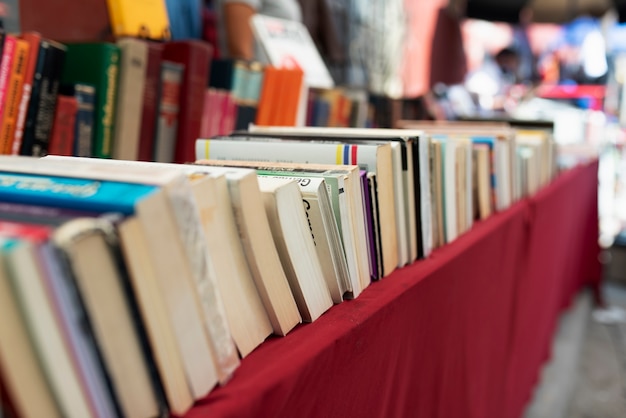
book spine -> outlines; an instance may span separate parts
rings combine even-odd
[[[51,154],[68,156],[72,156],[74,147],[76,116],[78,108],[78,103],[76,97],[65,96],[59,95],[57,99],[57,103],[48,152]]]
[[[91,180],[53,176],[33,175],[3,172],[0,176],[0,202],[50,206],[83,211],[118,212],[127,215],[133,214],[136,201],[155,192],[157,187],[144,185],[116,182]]]
[[[158,100],[161,66],[162,45],[154,43],[148,43],[148,57],[143,94],[143,104],[138,154],[138,160],[143,161],[152,161],[154,153],[154,145],[156,128],[158,111]]]
[[[148,46],[144,41],[135,39],[123,39],[118,42],[121,51],[121,55],[118,93],[116,97],[115,115],[115,125],[113,143],[113,158],[125,160],[137,160],[138,155],[141,115],[143,105],[142,101],[145,81],[148,56]]]
[[[91,157],[93,154],[93,134],[95,103],[95,90],[93,86],[77,84],[75,87],[75,96],[78,104],[75,123],[74,144],[73,155],[80,157]]]
[[[194,161],[194,149],[195,141],[199,137],[202,114],[203,94],[209,78],[212,49],[211,45],[205,42],[182,41],[166,44],[164,52],[164,59],[168,59],[185,65],[185,70],[181,87],[180,113],[177,134],[174,161],[178,163]]]
[[[183,76],[183,66],[165,61],[162,64],[162,69],[158,116],[155,141],[155,152],[154,161],[170,163],[174,160],[177,137],[176,138],[179,115],[180,92]]]
[[[102,158],[111,158],[112,154],[115,116],[115,108],[118,80],[120,61],[120,52],[118,48],[106,50],[108,55],[105,59],[106,65],[104,85],[102,90],[104,95],[98,100],[102,107],[97,109],[100,127],[100,131],[95,137],[95,156]]]
[[[24,77],[26,69],[29,50],[29,45],[27,41],[17,39],[15,55],[9,83],[9,87],[7,92],[5,109],[0,130],[0,152],[3,154],[10,154],[12,150],[15,128],[20,100],[24,82]]]
[[[5,114],[7,92],[9,88],[11,75],[13,67],[13,63],[16,53],[17,39],[11,35],[7,35],[5,41],[0,63],[0,120],[4,119],[4,112]]]
[[[12,144],[11,154],[19,154],[21,149],[25,125],[34,83],[36,81],[35,77],[35,73],[40,53],[41,36],[37,33],[29,32],[22,35],[22,38],[29,43],[29,50],[25,72],[21,98],[19,105],[18,112]]]

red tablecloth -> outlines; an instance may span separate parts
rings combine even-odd
[[[565,172],[535,197],[519,202],[509,209],[475,225],[473,229],[453,243],[435,251],[430,258],[399,270],[368,288],[356,299],[335,306],[314,323],[302,325],[283,338],[271,338],[244,360],[231,381],[196,404],[186,417],[390,417],[512,418],[520,416],[537,380],[541,366],[548,357],[552,334],[560,312],[584,284],[598,285],[601,269],[598,261],[597,162]]]

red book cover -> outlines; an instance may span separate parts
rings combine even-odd
[[[159,91],[159,83],[161,72],[161,65],[163,48],[163,44],[154,42],[148,42],[148,59],[144,89],[143,105],[139,145],[138,156],[138,160],[143,161],[152,161],[154,153],[154,143],[156,131],[156,122],[158,113]]]
[[[57,105],[54,118],[50,143],[48,151],[49,154],[67,156],[72,156],[74,147],[75,131],[76,116],[78,109],[78,101],[76,97],[59,95],[57,98]]]
[[[166,43],[163,52],[163,59],[173,61],[184,65],[185,67],[180,93],[180,100],[179,119],[175,149],[174,163],[182,163],[195,161],[195,142],[200,136],[204,99],[204,94],[208,85],[211,58],[212,54],[212,46],[206,42],[197,40],[185,40]]]

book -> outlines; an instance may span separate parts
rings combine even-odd
[[[144,328],[139,316],[134,298],[130,293],[129,280],[119,252],[119,243],[113,222],[106,217],[94,218],[77,218],[67,222],[55,229],[52,235],[52,241],[65,261],[80,294],[111,377],[114,391],[118,399],[122,413],[126,416],[137,416],[146,417],[163,416],[167,413],[160,381],[156,374],[151,351],[148,346]]]
[[[206,335],[205,315],[196,288],[198,284],[194,280],[179,234],[178,226],[171,209],[165,191],[156,186],[99,180],[105,173],[95,173],[80,169],[76,162],[69,164],[65,162],[51,164],[52,155],[44,159],[9,157],[0,158],[5,183],[0,193],[4,202],[26,204],[75,210],[83,210],[100,213],[117,212],[129,216],[135,214],[140,220],[158,278],[159,287],[164,297],[174,333],[185,364],[185,370],[194,399],[205,396],[218,381],[218,373],[211,344]],[[181,174],[161,170],[150,175],[152,181],[169,181],[178,178],[182,181]],[[116,168],[105,172],[121,180],[131,178],[130,171],[123,172]],[[50,176],[50,172],[72,174],[74,178]],[[220,375],[227,376],[227,371],[222,370]],[[101,162],[114,160],[96,160]],[[134,170],[136,178],[138,170]]]
[[[148,46],[145,41],[131,38],[118,39],[116,43],[120,50],[119,78],[115,106],[115,122],[113,136],[112,158],[123,160],[137,160],[139,151],[141,117],[143,106],[143,95],[146,76],[146,70],[148,58]]]
[[[21,97],[18,109],[14,135],[12,141],[11,154],[15,155],[20,153],[27,113],[34,84],[37,80],[35,76],[38,60],[40,53],[41,35],[37,32],[25,32],[21,35],[21,39],[25,40],[29,45],[29,52],[27,58]]]
[[[76,117],[78,110],[78,102],[76,97],[70,96],[59,95],[57,99],[57,105],[54,118],[48,152],[51,154],[70,156],[74,155],[74,149]]]
[[[30,338],[26,323],[14,293],[4,257],[0,257],[0,312],[3,319],[0,323],[0,362],[3,384],[19,416],[29,416],[36,417],[40,416],[59,417],[63,416],[47,382]],[[3,240],[3,247],[7,241]],[[37,402],[32,401],[37,398]]]
[[[30,44],[26,41],[18,38],[15,44],[15,52],[7,89],[5,97],[5,101],[4,110],[1,118],[0,133],[0,152],[4,154],[9,154],[12,152],[13,142],[21,97],[23,93],[24,80],[27,66],[30,48]],[[0,72],[2,68],[0,64]]]
[[[304,71],[307,86],[317,88],[334,88],[334,82],[307,29],[301,22],[281,19],[260,14],[255,14],[251,20],[251,24],[255,38],[261,46],[269,63],[278,68],[298,68]]]
[[[154,157],[154,145],[156,128],[159,109],[159,88],[161,77],[161,67],[163,44],[156,42],[147,42],[148,50],[148,57],[146,69],[142,103],[143,103],[140,126],[140,134],[138,154],[137,159],[141,161],[152,161]]]
[[[13,68],[13,63],[16,56],[17,40],[15,36],[8,34],[4,36],[4,43],[0,60],[0,121],[4,120],[4,114],[7,103],[7,95],[10,85],[10,80]],[[4,144],[2,144],[4,150]]]
[[[95,98],[96,92],[94,86],[82,83],[62,85],[59,94],[74,97],[77,103],[77,108],[74,129],[74,143],[71,155],[82,157],[92,157],[93,132],[95,105]]]
[[[110,16],[112,31],[115,37],[134,37],[157,40],[166,41],[171,38],[169,20],[165,3],[165,0],[144,0],[140,2],[124,0],[107,0],[107,4]]]
[[[285,335],[301,322],[301,317],[275,246],[267,244],[273,239],[264,207],[255,171],[250,169],[223,167],[213,167],[205,165],[201,162],[195,164],[209,176],[223,176],[227,181],[232,209],[245,255],[249,268],[267,312],[275,335]]]
[[[115,118],[115,106],[117,94],[117,86],[120,68],[120,50],[117,45],[110,43],[69,43],[67,47],[67,55],[62,78],[63,83],[70,84],[83,83],[93,85],[96,91],[96,97],[93,130],[93,141],[92,156],[102,158],[111,158],[113,150],[113,142]]]
[[[274,242],[297,304],[303,319],[308,322],[313,322],[327,310],[331,307],[333,303],[328,288],[324,279],[322,270],[310,231],[303,206],[301,202],[302,196],[296,182],[290,179],[260,176],[258,179],[266,213],[268,218]]]
[[[22,310],[26,326],[43,373],[46,378],[64,416],[77,417],[94,416],[90,405],[69,352],[62,337],[62,332],[53,306],[48,296],[40,264],[37,258],[36,243],[22,232],[23,237],[16,237],[11,233],[7,233],[0,230],[0,237],[2,244],[0,250],[5,263],[9,280],[15,293],[16,301]]]
[[[181,89],[184,71],[184,65],[168,61],[162,61],[161,66],[160,84],[158,96],[158,112],[156,120],[156,125],[154,143],[154,151],[153,160],[157,162],[170,163],[174,161],[177,141],[178,123],[180,108],[179,108]]]
[[[46,154],[49,146],[50,137],[62,72],[65,65],[66,51],[66,46],[57,42],[42,38],[40,45],[40,54],[38,58],[36,73],[25,122],[24,132],[21,145],[20,154],[25,155],[42,156]]]
[[[208,43],[196,40],[184,40],[166,43],[163,52],[163,60],[176,62],[185,66],[180,92],[179,117],[177,132],[174,162],[180,163],[191,162],[195,160],[195,141],[199,137],[202,120],[202,109],[204,94],[210,75],[210,65],[212,54],[212,46]]]

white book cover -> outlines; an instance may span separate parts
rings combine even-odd
[[[278,68],[299,68],[304,71],[306,84],[310,87],[317,88],[334,88],[334,82],[311,37],[306,26],[300,22],[281,19],[259,14],[255,14],[251,20],[251,26],[257,40],[261,46],[271,64]]]

